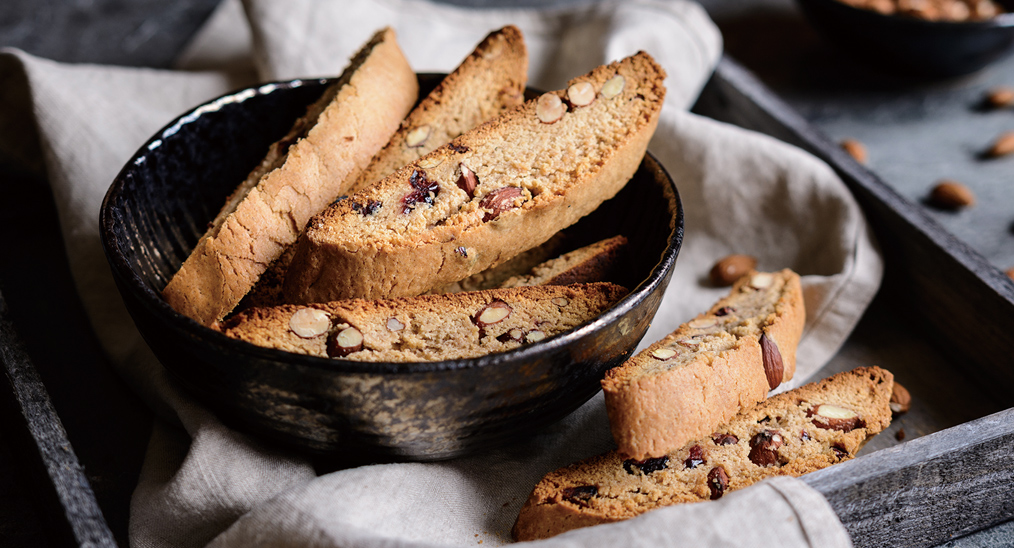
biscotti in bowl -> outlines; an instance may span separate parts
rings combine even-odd
[[[538,342],[480,357],[411,363],[354,361],[291,353],[238,341],[174,311],[160,295],[233,189],[263,157],[269,146],[283,135],[328,86],[328,78],[266,84],[224,96],[181,116],[153,137],[126,165],[108,192],[101,211],[102,241],[120,292],[143,337],[170,373],[189,391],[231,425],[268,441],[354,460],[430,460],[458,456],[515,441],[567,415],[596,393],[603,373],[628,358],[655,315],[682,241],[682,210],[675,184],[657,161],[647,154],[623,190],[567,230],[567,252],[620,234],[628,240],[624,269],[607,280],[630,290],[625,297],[592,320]],[[439,83],[440,75],[419,75],[421,95]]]

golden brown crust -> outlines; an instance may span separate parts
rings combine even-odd
[[[553,234],[584,216],[618,191],[636,170],[657,123],[664,96],[664,71],[644,52],[595,70],[571,83],[588,82],[597,90],[618,73],[626,79],[620,94],[610,98],[598,96],[589,106],[574,107],[554,123],[544,123],[537,117],[537,99],[477,128],[314,218],[301,238],[284,284],[285,298],[292,302],[315,302],[355,296],[374,298],[420,294],[486,269],[547,240]],[[465,177],[461,164],[475,174],[478,184],[471,194],[456,182]],[[502,209],[491,205],[500,191],[508,186],[515,192],[503,195]],[[567,90],[551,93],[566,101]]]
[[[681,326],[671,334],[650,346],[620,366],[607,372],[602,384],[612,432],[621,453],[638,460],[661,455],[709,432],[735,415],[742,408],[763,400],[771,388],[762,348],[762,335],[779,350],[782,366],[781,382],[791,379],[795,370],[795,352],[806,319],[799,276],[787,269],[770,275],[752,272],[737,282],[729,295],[716,303],[708,312]],[[760,290],[751,285],[757,275],[770,277],[771,285]]]
[[[417,98],[418,82],[397,44],[393,29],[383,29],[353,58],[353,63],[325,95],[335,97],[315,116],[303,117],[281,144],[272,147],[266,159],[230,199],[220,215],[164,290],[162,295],[174,309],[206,325],[211,325],[233,309],[266,269],[296,237],[309,218],[331,203],[368,163],[372,157],[388,140]],[[312,125],[305,136],[289,146],[288,142],[302,133],[300,125]]]
[[[536,486],[521,510],[513,531],[516,540],[523,541],[545,538],[579,527],[627,519],[653,509],[674,504],[719,498],[726,493],[777,475],[799,476],[853,458],[866,441],[889,426],[891,417],[889,406],[893,377],[890,372],[876,367],[862,367],[778,395],[742,411],[727,424],[658,458],[647,461],[627,460],[616,451],[587,459],[549,473]],[[820,426],[818,407],[828,403],[854,412],[860,420],[841,430]],[[718,468],[725,474],[726,482],[721,489],[715,480]]]
[[[564,332],[598,316],[627,294],[627,290],[614,284],[598,283],[566,286],[538,286],[371,301],[359,299],[310,305],[286,305],[270,308],[256,308],[241,312],[223,324],[220,328],[225,335],[261,346],[323,357],[339,357],[357,361],[412,362],[469,358],[512,349]],[[361,349],[339,356],[329,346],[337,332],[352,327],[364,338]],[[296,313],[306,315],[308,311],[322,311],[321,323],[308,333],[297,334],[293,323]],[[482,316],[487,307],[506,305],[510,312],[503,318]]]

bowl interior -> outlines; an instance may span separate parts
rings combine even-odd
[[[609,312],[576,330],[506,353],[467,360],[410,364],[352,362],[292,354],[232,340],[173,311],[159,295],[234,188],[325,88],[328,80],[297,80],[264,85],[223,96],[180,117],[154,136],[123,169],[108,192],[101,213],[102,240],[120,292],[141,333],[171,374],[236,427],[300,448],[331,453],[354,449],[358,454],[386,460],[444,458],[507,442],[564,416],[596,393],[602,373],[627,357],[643,335],[661,299],[682,240],[682,208],[673,182],[653,158],[647,156],[633,180],[615,197],[565,232],[569,249],[620,233],[631,241],[625,266],[613,281],[633,291]],[[440,75],[420,75],[421,94],[438,84]],[[378,417],[387,413],[412,426],[399,430]],[[401,387],[395,395],[392,390],[374,390],[378,384]]]

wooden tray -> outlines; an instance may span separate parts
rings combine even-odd
[[[816,375],[820,377],[862,365],[879,365],[890,369],[913,394],[913,409],[870,443],[857,459],[803,477],[805,481],[826,495],[858,546],[928,546],[1014,518],[1014,453],[1014,302],[1014,283],[923,214],[919,206],[907,202],[806,123],[736,62],[723,59],[693,111],[770,135],[800,147],[827,161],[841,176],[862,205],[885,253],[886,275],[883,288],[843,349]],[[24,267],[20,270],[0,267],[10,311],[0,295],[0,357],[8,382],[0,382],[0,433],[18,439],[15,456],[34,473],[32,484],[52,523],[46,529],[62,544],[101,546],[126,545],[128,504],[147,442],[149,417],[137,400],[110,371],[84,321],[80,305],[74,297],[64,257],[41,259],[34,246],[63,246],[55,230],[32,231],[46,215],[55,227],[55,213],[49,204],[32,215],[33,223],[0,222],[1,255]],[[48,308],[31,306],[43,297],[67,307],[74,325],[63,327],[73,343],[54,350]],[[27,204],[46,200],[38,191],[21,190]],[[104,420],[80,420],[99,407]],[[17,322],[27,344],[21,344],[11,321]],[[903,428],[909,441],[898,442],[895,435]],[[47,277],[20,272],[56,271]],[[96,391],[104,396],[96,405]]]

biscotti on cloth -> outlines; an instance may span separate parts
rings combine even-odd
[[[527,77],[528,57],[522,34],[516,27],[509,25],[487,35],[461,63],[408,114],[390,140],[374,157],[354,182],[341,191],[345,194],[351,194],[368,187],[397,170],[478,125],[522,104]],[[239,305],[238,309],[279,305],[285,303],[281,296],[284,277],[293,256],[294,248],[290,244],[270,266]]]
[[[877,367],[862,367],[778,395],[743,411],[726,424],[659,457],[643,460],[627,459],[616,451],[585,460],[547,474],[537,485],[521,510],[512,532],[517,541],[545,538],[576,528],[627,519],[656,508],[674,504],[718,499],[726,493],[777,475],[799,476],[852,458],[870,438],[885,429],[892,419],[889,404],[893,383],[892,373]]]
[[[549,93],[474,129],[389,176],[376,185],[335,204],[311,220],[299,241],[284,283],[285,300],[292,303],[322,302],[346,298],[382,298],[416,295],[487,269],[547,240],[559,230],[576,222],[622,188],[637,168],[657,124],[665,93],[663,70],[648,54],[641,52],[570,81],[568,89]]]
[[[728,296],[715,303],[709,311],[680,326],[672,333],[639,353],[620,366],[609,370],[602,382],[611,430],[620,452],[634,459],[656,457],[708,433],[746,407],[765,399],[768,392],[793,376],[795,369],[795,352],[806,320],[799,275],[787,269],[776,273],[751,272],[736,282]]]
[[[228,336],[262,346],[317,356],[363,361],[404,362],[435,361],[469,358],[505,351],[542,340],[578,326],[600,315],[627,294],[626,289],[609,282],[566,286],[539,286],[422,296],[374,301],[355,299],[308,306],[284,305],[272,308],[255,308],[240,313],[222,324],[221,329]]]
[[[386,144],[417,99],[419,82],[397,44],[394,31],[389,28],[380,31],[355,55],[342,75],[291,129],[288,135],[273,145],[262,162],[235,191],[191,254],[163,291],[164,297],[175,310],[206,325],[211,325],[231,311],[252,287],[271,262],[278,258],[286,246],[290,245],[311,216],[320,212],[349,186],[368,164],[377,151]]]

